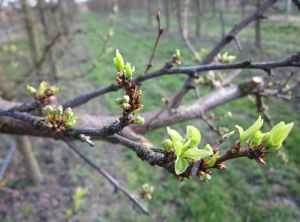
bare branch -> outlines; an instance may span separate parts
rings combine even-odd
[[[118,191],[122,192],[125,196],[129,198],[129,200],[133,202],[135,206],[139,208],[143,213],[148,215],[150,214],[148,210],[140,203],[138,201],[135,197],[131,194],[122,186],[121,186],[119,182],[106,171],[100,167],[91,159],[83,154],[75,144],[64,138],[65,139],[63,139],[70,149],[72,150],[82,159],[89,165],[93,168],[101,175],[113,185],[116,191]]]
[[[263,70],[269,73],[272,69],[280,67],[300,67],[300,53],[298,53],[281,60],[256,63],[253,63],[249,60],[234,63],[226,64],[215,64],[201,65],[186,67],[178,67],[170,68],[167,63],[164,67],[156,71],[137,77],[132,81],[138,84],[150,79],[160,77],[166,75],[187,75],[193,78],[197,78],[199,73],[205,71],[214,70],[218,70],[241,69],[241,68],[248,69],[258,69]],[[104,87],[82,95],[76,97],[62,106],[69,107],[73,108],[81,105],[86,103],[92,99],[104,94],[115,91],[119,90],[121,87],[116,84],[111,84],[110,86]]]

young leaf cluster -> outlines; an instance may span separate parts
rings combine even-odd
[[[49,103],[49,97],[50,97],[59,92],[60,88],[56,86],[49,86],[48,82],[42,81],[37,89],[29,85],[26,86],[26,89],[28,93],[29,93],[38,101],[43,105],[48,105]]]
[[[261,148],[265,148],[270,151],[275,151],[281,148],[283,143],[286,139],[290,132],[293,127],[294,123],[285,124],[284,122],[281,122],[276,125],[268,132],[263,132],[259,129],[261,129],[263,125],[263,119],[259,116],[255,123],[252,124],[249,128],[245,130],[241,127],[237,125],[235,126],[238,130],[240,135],[239,140],[242,143],[248,143],[251,147],[253,149]]]
[[[213,150],[209,144],[205,145],[204,149],[198,149],[198,145],[200,144],[201,140],[201,135],[198,129],[192,126],[187,126],[186,131],[186,135],[184,139],[179,132],[175,130],[168,127],[167,131],[171,139],[164,140],[162,145],[168,150],[174,149],[176,157],[175,164],[175,171],[177,175],[179,175],[185,172],[190,163],[202,159],[207,158],[213,155]]]
[[[143,107],[141,103],[140,99],[142,92],[138,87],[132,80],[132,77],[134,73],[135,69],[129,62],[125,64],[122,56],[117,49],[114,59],[114,63],[117,71],[117,75],[116,79],[118,84],[123,87],[126,93],[122,98],[116,98],[116,102],[123,110],[123,114],[122,121],[127,124],[128,123],[144,124],[144,118],[140,116],[133,116],[140,112]]]
[[[231,63],[235,61],[236,60],[236,56],[230,55],[229,56],[228,52],[223,53],[225,54],[218,54],[216,58],[216,61],[220,63]]]
[[[43,114],[47,117],[47,123],[50,128],[58,132],[65,131],[63,130],[74,128],[76,124],[76,118],[71,108],[66,108],[68,109],[63,110],[63,107],[61,105],[57,107],[56,108],[49,105],[47,106],[45,106],[43,110]]]

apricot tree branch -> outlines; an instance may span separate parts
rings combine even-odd
[[[89,165],[94,169],[107,180],[109,181],[109,183],[113,185],[115,189],[115,191],[119,191],[123,193],[129,200],[133,202],[133,204],[137,207],[145,214],[149,215],[149,211],[140,203],[138,201],[135,197],[131,194],[113,177],[106,171],[99,166],[91,159],[82,153],[76,145],[72,142],[65,138],[63,139],[70,149],[72,150],[82,159]]]
[[[234,63],[226,64],[215,64],[201,65],[186,67],[178,67],[170,68],[167,64],[159,70],[137,77],[132,81],[138,84],[151,79],[160,77],[166,75],[187,75],[191,78],[197,78],[200,72],[212,70],[217,70],[240,69],[258,69],[263,70],[270,74],[272,69],[283,67],[300,67],[300,53],[297,53],[284,59],[276,61],[270,61],[254,63],[249,60]],[[65,108],[69,107],[73,108],[81,105],[86,103],[92,99],[104,94],[115,91],[119,90],[121,87],[116,84],[111,84],[111,85],[80,95],[67,102],[63,105]]]
[[[144,72],[144,74],[147,74],[148,72],[151,68],[153,66],[152,62],[156,52],[159,42],[160,39],[164,31],[164,29],[161,25],[160,18],[160,12],[158,11],[156,15],[157,25],[158,26],[157,35],[152,52],[149,59],[147,66]]]

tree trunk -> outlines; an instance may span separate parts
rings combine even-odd
[[[216,14],[216,0],[212,0],[212,17],[215,18]]]
[[[32,149],[32,145],[30,140],[28,136],[20,136],[18,139],[18,148],[20,152],[24,158],[24,161],[28,176],[32,181],[35,184],[37,184],[43,181],[43,176],[40,170],[39,164],[38,163],[33,153]]]
[[[165,11],[166,25],[165,23],[166,29],[165,27],[166,32],[170,31],[170,0],[166,0],[164,1],[165,3]]]
[[[201,33],[201,19],[202,13],[201,15],[202,11],[201,13],[202,9],[201,11],[202,4],[200,3],[203,1],[199,0],[196,0],[196,11],[195,9],[196,13],[196,28],[195,33],[197,37],[200,37]]]
[[[55,36],[51,35],[51,31],[49,21],[50,21],[48,12],[46,6],[45,0],[38,0],[38,6],[40,17],[41,22],[43,26],[44,34],[46,41],[47,44],[51,42],[53,37]],[[54,49],[51,47],[48,51],[50,65],[51,69],[51,73],[54,79],[57,79],[58,75],[57,61]]]
[[[176,0],[176,6],[177,18],[179,33],[183,33],[183,29],[182,18],[182,14],[181,9],[182,11],[181,7],[182,9],[181,4],[181,0]]]
[[[152,12],[151,7],[150,0],[144,0],[144,4],[146,9],[147,15],[147,24],[150,28],[152,25]]]
[[[255,23],[255,46],[260,49],[261,47],[261,36],[260,19],[257,19]],[[260,0],[256,0],[256,6],[257,8],[260,7]]]
[[[241,14],[242,20],[245,16],[245,8],[246,4],[245,0],[241,0],[241,4],[240,2],[241,6]]]
[[[286,19],[288,19],[291,9],[291,0],[285,0],[286,14],[285,15]]]
[[[37,75],[40,75],[40,69],[39,65],[40,57],[40,52],[41,54],[40,48],[38,32],[36,26],[34,22],[33,13],[29,4],[27,0],[21,0],[22,10],[23,10],[25,23],[27,33],[31,52],[32,59],[34,66],[37,69],[35,70]]]
[[[219,3],[220,4],[219,9],[220,18],[221,30],[221,37],[224,38],[225,36],[225,23],[224,16],[225,2],[224,0],[220,0]]]
[[[8,83],[4,75],[3,74],[1,66],[0,68],[0,97],[1,97],[5,100],[12,100],[15,96],[14,91],[15,93],[15,91],[10,83]]]

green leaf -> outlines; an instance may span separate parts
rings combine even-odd
[[[167,132],[171,139],[175,150],[176,156],[180,156],[182,152],[183,146],[183,141],[184,141],[180,134],[175,130],[168,127],[167,128]]]
[[[116,50],[116,52],[114,60],[115,65],[118,72],[122,72],[124,68],[124,63],[122,55],[119,53],[119,50]]]
[[[189,158],[193,160],[198,160],[209,156],[213,154],[214,153],[208,150],[203,149],[199,149],[196,147],[191,149],[190,149],[186,151],[182,154],[182,157]]]
[[[217,160],[219,155],[219,151],[217,152],[208,160],[207,165],[209,167],[211,167],[215,165],[216,161]]]
[[[133,66],[132,68],[130,63],[126,63],[125,68],[125,76],[126,80],[130,80],[132,77],[133,73],[135,69]]]
[[[165,139],[167,140],[162,141],[162,146],[164,149],[168,149],[172,147],[172,141],[169,139]]]
[[[210,153],[211,156],[213,154],[213,150],[211,146],[208,144],[206,144],[204,148],[204,150],[205,150]]]
[[[135,118],[135,123],[142,125],[146,122],[145,121],[144,117],[138,116]]]
[[[269,148],[273,151],[275,151],[282,147],[282,144],[289,134],[291,130],[293,127],[294,123],[285,124],[284,122],[280,122],[280,123],[273,127],[273,129],[267,134],[266,139],[266,143]]]
[[[198,145],[201,141],[201,136],[200,132],[196,127],[192,126],[187,126],[186,131],[186,138],[191,140],[190,147],[194,147],[198,146]]]
[[[29,85],[28,86],[27,84],[26,89],[30,94],[35,95],[37,91],[35,88]]]
[[[191,148],[194,148],[190,145],[192,141],[191,139],[186,139],[184,143],[183,144],[182,153],[183,153],[187,150]]]
[[[48,85],[48,82],[42,81],[39,86],[39,87],[38,91],[39,95],[43,95],[44,94],[46,89],[47,89]]]
[[[252,142],[251,140],[252,145],[257,146],[259,146],[261,143],[265,135],[265,133],[262,133],[260,130],[256,132],[252,138]]]
[[[175,140],[177,141],[173,141],[172,143],[175,150],[175,153],[177,157],[181,156],[182,155],[183,147],[183,143],[181,141]]]
[[[188,160],[185,160],[187,159],[181,157],[177,157],[176,161],[175,162],[175,171],[177,175],[182,174],[187,168],[189,164]]]
[[[245,142],[253,137],[256,132],[262,127],[263,123],[263,120],[260,115],[256,122],[245,131],[240,126],[236,126],[236,127],[239,131],[240,135],[240,142]]]
[[[51,86],[50,89],[54,95],[55,94],[58,93],[60,90],[61,89],[57,86]]]

